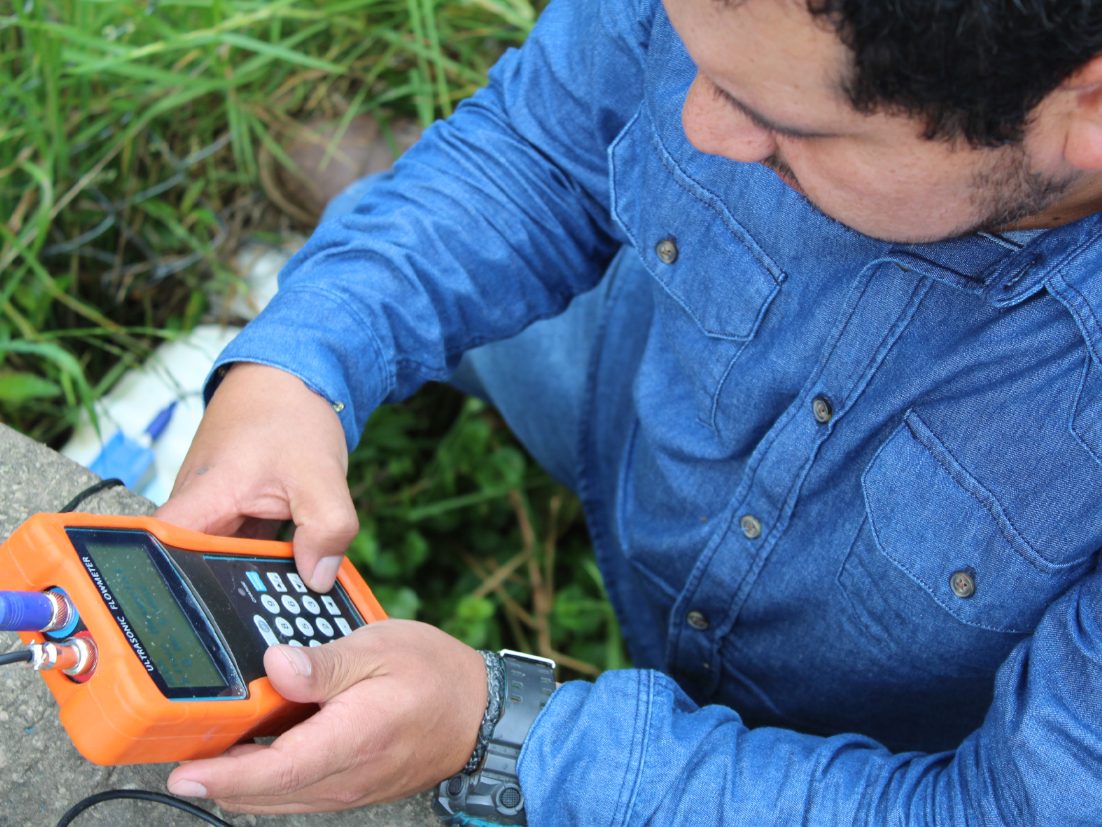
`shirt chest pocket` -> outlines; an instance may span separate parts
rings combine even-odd
[[[840,582],[857,617],[882,649],[891,650],[917,668],[936,673],[965,666],[984,671],[996,669],[1021,637],[1033,631],[1049,604],[1089,569],[1091,558],[1056,564],[1044,559],[1022,539],[996,499],[956,459],[913,410],[872,460],[862,479],[867,517],[840,573]]]
[[[717,398],[737,359],[757,331],[768,308],[784,280],[784,272],[759,248],[730,214],[720,198],[686,175],[660,141],[644,105],[610,147],[613,215],[659,287],[655,292],[655,331],[663,337],[661,344],[673,357],[696,398],[700,420],[714,428]]]

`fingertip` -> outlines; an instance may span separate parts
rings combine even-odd
[[[219,509],[214,507],[210,499],[199,492],[190,491],[171,494],[168,500],[152,513],[154,518],[181,528],[207,533],[213,533],[211,529],[212,517],[220,513]]]
[[[274,689],[287,700],[300,703],[315,703],[322,699],[318,697],[319,691],[310,652],[303,648],[281,644],[267,648],[264,657],[265,672]]]
[[[323,594],[331,590],[336,580],[343,556],[327,556],[320,559],[315,565],[312,573],[306,578],[312,589]]]
[[[205,786],[199,782],[189,779],[172,779],[170,778],[167,785],[169,792],[177,796],[193,798],[206,798],[208,794]]]
[[[279,656],[280,655],[286,659],[296,676],[303,677],[310,677],[312,674],[312,664],[310,659],[303,648],[286,645],[279,645],[273,648]]]

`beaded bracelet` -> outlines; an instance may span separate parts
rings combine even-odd
[[[495,652],[484,650],[478,650],[484,659],[487,675],[487,706],[480,726],[476,745],[470,758],[462,771],[469,775],[480,768],[496,725],[500,719],[503,711],[505,683],[505,672],[503,658]]]

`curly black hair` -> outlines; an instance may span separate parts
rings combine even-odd
[[[845,89],[857,110],[898,112],[925,119],[927,139],[965,140],[973,146],[993,147],[1020,141],[1035,107],[1088,60],[1102,52],[1102,0],[806,0],[812,15],[828,20],[854,55],[853,69]]]

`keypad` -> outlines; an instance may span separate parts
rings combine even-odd
[[[364,623],[339,584],[328,594],[319,594],[308,588],[294,569],[291,560],[248,558],[207,557],[206,561],[229,595],[235,607],[244,618],[251,618],[254,638],[263,648],[281,643],[296,646],[319,646],[349,634]]]

